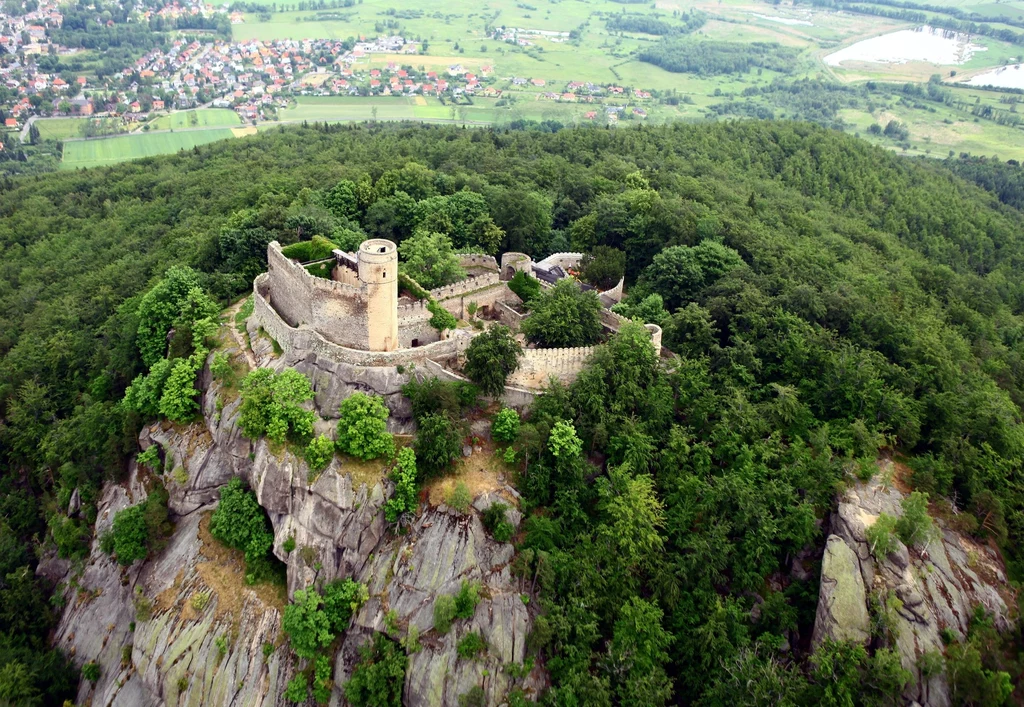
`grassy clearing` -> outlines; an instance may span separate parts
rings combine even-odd
[[[242,122],[237,113],[229,109],[211,109],[179,111],[157,117],[150,122],[151,130],[172,130],[198,128],[213,128],[237,126]]]
[[[81,136],[81,126],[89,119],[85,118],[47,118],[43,119],[37,119],[34,124],[38,129],[42,139],[62,140]]]
[[[65,142],[62,164],[64,169],[108,165],[132,159],[170,153],[219,140],[234,137],[234,132],[228,128],[210,128],[208,129],[160,133],[142,133],[89,140]]]

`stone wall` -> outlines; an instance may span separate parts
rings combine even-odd
[[[537,393],[531,390],[507,384],[501,397],[503,406],[517,409],[521,412],[525,411],[532,403],[536,397]],[[425,369],[429,375],[447,381],[471,382],[466,378],[433,361],[428,360],[425,365]]]
[[[460,266],[464,268],[483,268],[497,272],[499,269],[497,261],[493,256],[482,254],[458,254]]]
[[[555,253],[550,255],[535,265],[544,269],[549,269],[553,267],[558,266],[564,269],[573,268],[578,268],[584,254],[579,252],[565,252],[561,253]]]
[[[495,305],[495,309],[499,316],[501,323],[509,327],[514,330],[518,330],[522,320],[528,315],[517,311],[503,302],[499,302]]]
[[[504,280],[509,280],[514,276],[516,272],[522,271],[532,276],[531,268],[532,260],[528,255],[523,253],[510,251],[503,254],[501,258],[501,278]]]
[[[602,298],[606,298],[615,303],[621,302],[623,298],[624,278],[620,278],[620,280],[614,288],[598,293]]]
[[[267,334],[271,337],[286,351],[312,352],[336,362],[368,367],[421,364],[428,359],[449,360],[466,350],[472,335],[456,330],[449,339],[437,341],[417,348],[404,349],[388,352],[376,352],[345,347],[328,340],[319,332],[305,326],[293,327],[268,303],[263,294],[269,284],[270,273],[263,273],[254,280],[254,317]]]
[[[538,349],[525,349],[519,363],[519,367],[508,379],[509,385],[531,389],[540,389],[546,386],[552,377],[564,383],[572,383],[594,351],[596,347],[579,347],[574,348]]]
[[[294,327],[308,327],[316,329],[328,341],[347,348],[365,349],[369,347],[367,301],[361,290],[351,285],[313,276],[299,264],[284,256],[278,243],[274,241],[268,245],[268,274],[261,291],[268,294],[273,307],[285,322]]]
[[[468,319],[468,313],[465,307],[471,302],[475,302],[480,307],[487,307],[493,309],[498,303],[515,296],[508,288],[506,283],[500,281],[497,271],[467,279],[449,286],[434,289],[430,291],[430,295],[449,312],[458,319]]]

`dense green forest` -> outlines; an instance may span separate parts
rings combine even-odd
[[[672,72],[684,72],[704,76],[747,72],[752,68],[761,67],[784,73],[791,73],[798,54],[796,50],[773,43],[754,42],[750,43],[729,42],[725,41],[706,42],[690,38],[671,36],[639,51],[637,55],[638,59]]]
[[[140,333],[140,311],[152,317],[153,299],[142,297],[174,265],[189,265],[198,275],[175,269],[164,283],[191,278],[224,304],[242,295],[265,265],[265,244],[324,236],[345,244],[369,234],[403,241],[424,224],[466,246],[544,254],[569,249],[620,254],[631,290],[626,306],[632,316],[663,324],[666,344],[680,356],[665,368],[635,343],[642,333],[628,327],[575,383],[542,396],[518,439],[531,462],[519,482],[527,515],[515,568],[539,586],[541,614],[530,645],[552,675],[551,704],[755,703],[882,704],[897,694],[906,678],[883,640],[866,651],[838,644],[808,655],[818,578],[798,582],[787,573],[794,556],[824,543],[819,526],[853,468],[887,448],[908,458],[914,487],[978,520],[971,531],[1001,544],[1014,578],[1022,574],[1024,424],[1024,235],[1014,193],[1018,166],[971,162],[952,169],[1004,196],[1003,201],[939,163],[904,160],[848,136],[803,123],[745,122],[612,130],[508,131],[422,126],[313,126],[280,130],[114,167],[0,180],[0,688],[0,695],[32,693],[49,705],[72,695],[74,674],[45,643],[57,611],[45,601],[51,590],[32,571],[40,555],[86,556],[100,485],[124,474],[141,420],[120,403],[129,384],[156,360]],[[988,694],[987,669],[1021,673],[998,640],[979,641],[974,663],[960,655],[964,694]],[[69,499],[77,488],[83,508],[69,515]]]

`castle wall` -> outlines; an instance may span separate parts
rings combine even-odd
[[[527,315],[517,311],[503,302],[499,302],[494,306],[500,318],[501,323],[509,327],[517,331],[522,321]]]
[[[504,407],[513,408],[522,412],[531,405],[536,397],[538,392],[510,385],[506,385],[502,395],[500,399]],[[431,359],[425,362],[425,370],[431,375],[444,381],[452,382],[457,381],[469,383],[468,379],[446,368]]]
[[[462,281],[430,291],[431,297],[457,318],[462,319],[468,318],[466,307],[470,302],[474,302],[480,307],[488,307],[493,309],[497,303],[514,296],[505,283],[500,281],[497,271],[469,278]]]
[[[460,266],[464,268],[476,267],[477,268],[483,268],[497,272],[499,269],[497,261],[493,256],[482,254],[462,254],[458,256]]]
[[[525,349],[519,363],[519,367],[508,379],[508,385],[530,389],[540,389],[546,386],[552,377],[564,383],[571,383],[578,375],[594,351],[596,347],[579,347],[573,348],[539,349]]]
[[[510,251],[502,254],[500,268],[502,280],[510,280],[514,276],[516,272],[522,271],[532,276],[531,268],[532,264],[532,259],[527,255],[523,253]]]
[[[368,367],[422,364],[429,359],[440,361],[452,361],[467,348],[472,337],[468,332],[454,331],[449,339],[436,341],[420,347],[387,352],[362,350],[342,346],[328,340],[317,331],[307,328],[292,327],[263,296],[272,285],[270,273],[263,273],[255,279],[253,292],[254,302],[254,317],[261,327],[286,351],[311,352],[335,362]]]
[[[279,244],[275,241],[268,246],[269,277],[268,281],[271,304],[289,325],[309,327],[317,330],[329,341],[350,348],[368,348],[367,299],[360,289],[347,284],[313,276],[302,267],[282,254]]]
[[[607,298],[615,303],[622,302],[623,296],[624,278],[620,278],[620,280],[615,287],[599,293],[602,298]]]
[[[535,265],[544,269],[549,269],[556,266],[566,269],[570,268],[577,269],[583,257],[583,253],[575,252],[566,252],[562,253],[555,253],[550,255]]]

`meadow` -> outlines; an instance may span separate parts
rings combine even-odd
[[[235,137],[245,129],[215,128],[176,132],[140,133],[98,139],[69,141],[64,143],[62,167],[66,169],[107,165],[138,158],[170,153],[215,141]]]
[[[209,108],[198,110],[178,111],[165,115],[158,116],[150,122],[150,128],[154,130],[232,127],[240,125],[242,121],[235,111],[228,109],[219,109]]]
[[[679,104],[633,100],[629,106],[645,109],[648,123],[709,118],[709,108],[767,87],[775,80],[824,79],[857,86],[868,82],[925,82],[936,73],[949,85],[1012,62],[1024,49],[989,37],[975,36],[970,41],[985,48],[960,65],[915,61],[884,63],[855,61],[829,67],[824,60],[830,54],[869,38],[914,28],[915,24],[861,13],[840,12],[803,5],[776,5],[748,0],[661,0],[655,5],[573,0],[492,0],[482,5],[471,0],[454,0],[441,6],[421,0],[411,0],[396,7],[394,0],[365,0],[349,8],[246,15],[246,23],[232,26],[235,40],[375,37],[382,34],[400,34],[427,47],[423,55],[372,54],[358,61],[358,68],[384,68],[390,63],[441,73],[454,63],[479,74],[488,65],[493,86],[503,91],[504,101],[478,97],[469,105],[451,107],[432,97],[376,97],[298,96],[291,107],[278,111],[280,123],[409,120],[470,125],[505,124],[518,120],[553,120],[569,125],[605,121],[602,105],[556,102],[543,98],[544,91],[562,92],[571,80],[674,93]],[[658,35],[608,30],[608,18],[624,12],[678,24],[682,13],[704,11],[708,20],[691,36],[707,42],[775,43],[796,51],[794,64],[783,74],[765,68],[715,75],[675,73],[639,60],[636,53],[661,41]],[[952,107],[891,106],[886,95],[876,104],[845,108],[839,118],[867,138],[893,148],[891,142],[865,132],[871,124],[896,119],[910,129],[910,138],[897,148],[920,154],[944,155],[949,150],[1024,158],[1024,136],[1018,128],[1003,126]],[[66,165],[101,164],[190,146],[233,134],[222,129],[241,123],[231,110],[203,109],[160,116],[149,123],[154,130],[196,131],[189,136],[112,138],[105,145],[75,146],[64,152]],[[1024,15],[1024,0],[1000,5],[987,0],[932,0],[935,5],[1010,17],[1018,10]],[[491,39],[487,30],[498,27],[573,33],[573,38],[531,36],[528,47]],[[998,105],[999,94],[957,87],[955,91],[971,91],[970,100]],[[513,85],[512,78],[544,79],[544,87]],[[803,117],[797,111],[775,110],[775,117]],[[624,105],[627,96],[605,101]],[[71,129],[56,122],[51,130]]]

